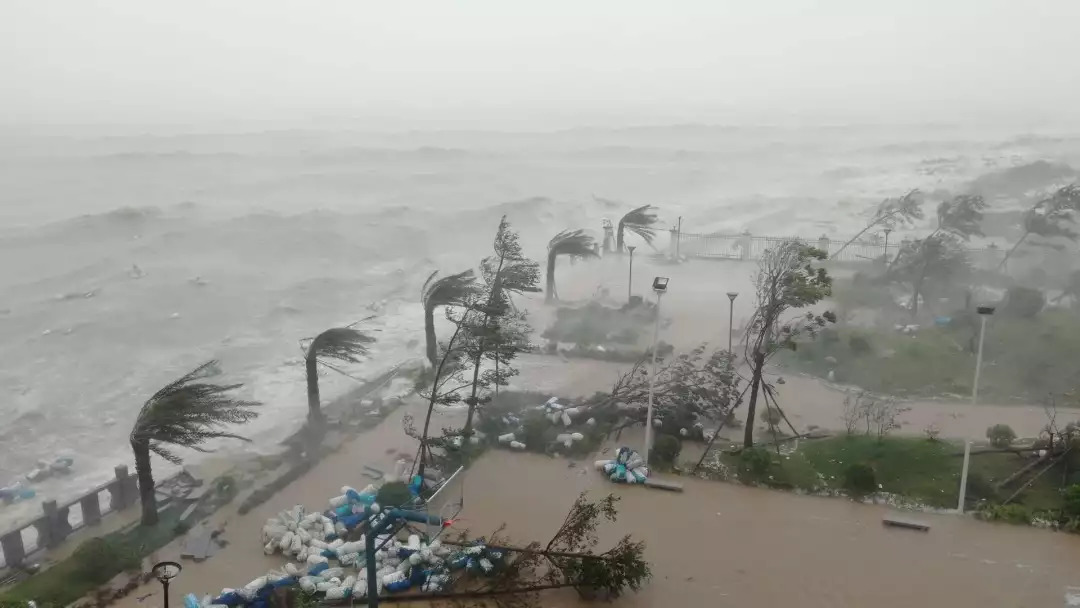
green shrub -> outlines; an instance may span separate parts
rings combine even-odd
[[[1063,493],[1063,511],[1066,516],[1080,518],[1080,483],[1076,483],[1066,488]]]
[[[1041,291],[1027,287],[1015,286],[1007,290],[1002,307],[1002,315],[1019,318],[1033,318],[1041,312],[1045,305],[1045,297]]]
[[[845,489],[858,495],[873,493],[877,488],[876,476],[873,468],[869,465],[862,463],[854,463],[845,467],[844,474],[844,480],[843,484]]]
[[[675,436],[667,434],[662,434],[656,437],[654,444],[650,452],[650,460],[649,464],[656,467],[668,469],[674,466],[681,451],[682,445],[680,439]]]
[[[871,353],[873,349],[868,338],[866,336],[859,334],[852,334],[849,338],[849,347],[852,353],[856,355],[863,355]]]
[[[760,481],[767,476],[768,472],[772,465],[772,456],[765,448],[747,448],[742,451],[739,457],[738,472],[739,479],[746,483]]]
[[[1001,448],[1008,447],[1017,437],[1015,432],[1008,425],[1002,424],[997,424],[987,428],[986,435],[993,447]]]
[[[1016,503],[1004,505],[991,505],[980,512],[980,516],[985,519],[993,521],[1002,521],[1015,524],[1030,524],[1031,520],[1031,516],[1026,507]]]
[[[96,585],[104,584],[119,572],[140,568],[140,557],[131,548],[115,540],[97,537],[90,539],[81,544],[74,552],[72,556],[75,572],[83,581]]]
[[[386,482],[377,490],[376,501],[380,506],[387,507],[396,507],[404,505],[408,503],[412,500],[412,495],[406,483],[400,481]]]

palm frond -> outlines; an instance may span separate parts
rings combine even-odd
[[[181,458],[164,446],[168,444],[201,450],[200,445],[209,439],[230,438],[248,441],[244,437],[221,430],[224,426],[244,423],[257,417],[259,402],[236,399],[230,395],[242,384],[217,384],[199,381],[220,373],[216,361],[209,361],[158,391],[142,406],[130,436],[131,442],[147,442],[152,450],[170,462],[179,463]]]
[[[554,256],[566,255],[583,258],[594,257],[598,255],[595,249],[595,239],[581,228],[576,230],[564,230],[553,237],[548,246],[549,257]]]
[[[314,338],[307,347],[306,357],[316,357],[322,359],[333,359],[345,362],[355,363],[368,352],[368,345],[373,343],[375,339],[365,333],[351,327],[339,327],[326,330]]]
[[[432,310],[438,307],[460,303],[468,298],[476,289],[475,281],[476,277],[474,270],[470,269],[459,273],[435,279],[439,271],[433,272],[424,284],[421,291],[421,302],[426,310]]]
[[[655,225],[659,222],[659,218],[656,212],[656,208],[651,205],[644,205],[630,211],[621,218],[619,224],[626,229],[641,237],[647,244],[651,244],[656,234],[656,230]]]

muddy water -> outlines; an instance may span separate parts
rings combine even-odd
[[[647,542],[646,555],[652,565],[654,578],[641,592],[618,601],[618,606],[733,606],[872,607],[949,606],[1061,606],[1065,586],[1080,584],[1080,539],[1068,535],[1002,525],[992,525],[952,515],[918,515],[933,527],[926,533],[886,528],[880,523],[886,509],[841,500],[810,497],[684,478],[685,492],[680,494],[610,484],[594,471],[542,456],[517,454],[510,458],[494,453],[474,465],[467,476],[465,523],[478,533],[486,533],[498,522],[507,522],[509,535],[518,540],[546,540],[558,527],[577,493],[586,490],[597,496],[611,491],[620,496],[618,525],[606,528],[604,542],[611,543],[627,532]],[[551,596],[544,606],[578,606],[572,596]]]

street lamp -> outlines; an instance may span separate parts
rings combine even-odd
[[[888,260],[888,246],[889,236],[892,231],[892,228],[885,228],[884,231],[885,236],[884,243],[884,256],[887,263]]]
[[[657,298],[656,315],[652,353],[645,435],[644,459],[647,467],[649,462],[649,456],[652,440],[652,425],[654,402],[654,392],[656,373],[656,365],[660,324],[660,302],[662,295],[666,292],[669,280],[667,277],[655,277],[652,286]]]
[[[980,375],[987,317],[994,313],[995,308],[991,306],[980,306],[976,308],[980,318],[980,333],[977,357],[972,394],[972,403],[977,405],[979,379]],[[957,511],[962,514],[964,510],[970,458],[971,440],[966,440],[965,445],[964,457],[960,485]]]
[[[152,567],[151,572],[161,583],[163,588],[164,598],[163,607],[169,608],[169,582],[181,572],[182,568],[180,564],[172,561],[164,561],[156,564]]]
[[[992,306],[980,306],[976,309],[980,317],[980,333],[972,393],[972,403],[977,405],[978,395],[978,390],[980,375],[987,318],[993,314],[996,309]]]
[[[733,304],[739,293],[733,291],[726,294],[729,300],[729,328],[728,351],[733,354],[732,344],[733,345],[732,339],[733,333]]]
[[[632,295],[632,277],[633,255],[636,246],[627,246],[629,253],[629,264],[628,287],[628,304]]]

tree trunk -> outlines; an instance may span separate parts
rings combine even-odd
[[[147,526],[157,525],[158,521],[157,505],[155,491],[155,484],[152,476],[149,443],[144,440],[131,439],[131,444],[135,458],[135,462],[142,513],[141,524]]]
[[[437,364],[437,339],[434,324],[434,307],[425,307],[425,326],[426,352],[427,358],[431,364],[433,369]]]
[[[320,405],[320,395],[318,381],[317,354],[313,350],[306,356],[306,373],[308,404],[308,421],[313,424],[321,422],[323,418]]]
[[[1006,265],[1008,260],[1011,256],[1018,248],[1024,241],[1030,233],[1026,231],[1022,236],[1006,254],[1003,259],[1000,263],[997,269],[999,272],[1004,269]]]
[[[622,254],[624,250],[624,234],[625,226],[623,221],[619,221],[616,238],[616,253]]]
[[[468,441],[471,436],[474,415],[478,399],[477,395],[478,389],[477,385],[480,365],[483,351],[483,340],[481,340],[479,348],[479,353],[474,362],[474,369],[471,394],[467,402],[468,408],[466,421],[463,430],[463,444]]]
[[[559,298],[558,297],[555,288],[555,269],[557,255],[553,252],[549,252],[547,262],[546,285],[546,292],[545,303],[551,303]]]
[[[752,382],[750,400],[748,404],[744,435],[744,448],[749,448],[753,447],[753,427],[755,419],[756,406],[760,387],[762,380],[765,356],[763,352],[757,352],[754,356],[752,375]]]
[[[864,228],[848,241],[842,245],[839,249],[830,256],[829,259],[834,259],[850,245],[858,239],[865,233],[880,222],[882,218],[878,218],[873,222],[865,226]]]

